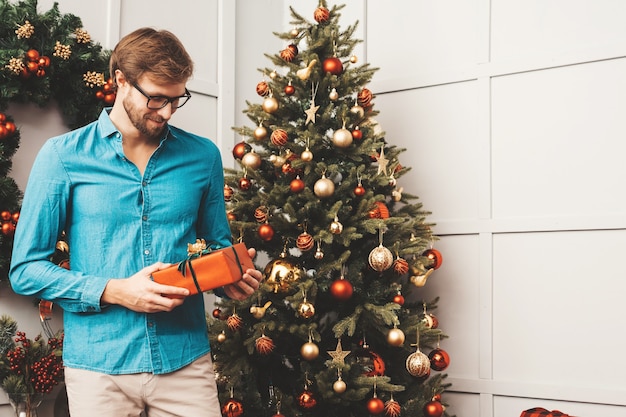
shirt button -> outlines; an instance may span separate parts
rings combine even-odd
[[[144,254],[147,255],[151,254],[150,253],[150,250],[146,249],[145,251],[144,249]]]
[[[145,222],[148,218],[148,216],[147,215],[143,215],[142,218]]]
[[[142,184],[143,187],[147,186],[147,182],[145,181],[143,181]]]
[[[147,326],[151,328],[155,325],[154,324],[153,322],[148,322]]]

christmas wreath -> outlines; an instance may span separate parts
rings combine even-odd
[[[19,121],[15,121],[6,111],[11,103],[32,103],[43,107],[54,101],[57,105],[67,126],[71,129],[85,124],[95,119],[104,106],[112,104],[115,98],[115,90],[108,74],[109,51],[104,50],[101,45],[93,41],[83,26],[80,18],[74,15],[60,13],[57,2],[49,11],[38,13],[37,0],[27,0],[16,2],[0,0],[0,220],[1,224],[0,243],[0,281],[6,280],[12,247],[13,235],[19,216],[19,208],[22,195],[14,180],[8,176],[12,165],[12,159],[20,143]]]

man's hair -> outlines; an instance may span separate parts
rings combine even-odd
[[[122,38],[111,53],[109,66],[111,77],[115,78],[115,71],[119,69],[130,83],[136,83],[142,75],[148,74],[151,79],[157,82],[172,83],[186,82],[193,75],[193,62],[180,40],[172,33],[166,30],[161,30],[145,27],[136,30]]]

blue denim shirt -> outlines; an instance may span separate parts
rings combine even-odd
[[[152,155],[142,177],[136,166],[124,157],[121,134],[112,123],[105,108],[97,121],[79,129],[48,140],[38,154],[29,178],[15,235],[10,276],[11,285],[17,293],[36,296],[52,301],[63,308],[65,336],[63,358],[66,366],[113,374],[148,372],[159,374],[177,370],[210,351],[203,297],[199,295],[188,297],[183,305],[168,313],[142,314],[114,305],[102,309],[100,299],[108,279],[127,278],[156,261],[175,263],[186,258],[187,244],[201,237],[222,247],[231,245],[231,234],[225,213],[223,168],[218,147],[209,140],[169,126],[158,148]],[[62,231],[66,231],[70,252],[70,271],[48,262]]]

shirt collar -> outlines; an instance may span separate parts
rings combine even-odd
[[[113,107],[105,107],[100,114],[98,121],[99,128],[102,134],[102,137],[113,137],[113,135],[119,132],[118,130],[112,122],[110,118],[110,113]],[[161,143],[168,139],[175,139],[176,136],[171,128],[169,124],[167,124]]]

